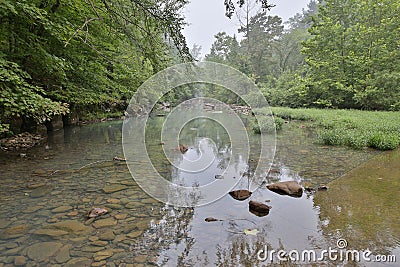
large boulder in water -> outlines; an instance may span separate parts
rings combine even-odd
[[[229,192],[229,195],[235,199],[241,201],[242,201],[250,197],[252,193],[253,192],[251,192],[247,190],[237,190]]]
[[[269,206],[263,203],[251,200],[249,203],[249,211],[257,216],[261,217],[265,216],[269,214],[269,210],[271,209],[271,206]]]
[[[284,182],[280,182],[272,184],[267,186],[268,189],[279,194],[284,195],[288,195],[294,197],[301,197],[303,193],[303,188],[295,181],[286,181]]]

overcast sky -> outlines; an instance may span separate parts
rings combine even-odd
[[[237,34],[238,22],[235,18],[230,19],[225,16],[225,11],[224,0],[191,0],[185,10],[186,20],[189,24],[183,32],[187,39],[189,47],[192,48],[194,43],[202,47],[202,54],[203,56],[208,53],[214,40],[214,35],[225,30],[230,35]],[[268,14],[280,16],[284,21],[306,8],[309,0],[271,0],[270,3],[277,5]]]

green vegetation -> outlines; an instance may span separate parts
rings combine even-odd
[[[322,143],[327,145],[348,146],[353,148],[360,149],[367,147],[383,150],[391,150],[400,146],[400,112],[392,112],[348,110],[312,109],[294,109],[288,108],[276,107],[271,109],[275,116],[287,120],[297,120],[307,122],[311,128],[315,128],[318,134],[318,140]]]
[[[277,131],[283,128],[284,120],[278,117],[273,118],[272,116],[261,116],[259,120],[255,122],[253,122],[251,127],[254,133],[258,134],[265,133],[270,133],[276,130]]]
[[[334,0],[319,1],[311,0],[306,10],[287,21],[288,28],[284,28],[281,18],[268,15],[266,11],[255,12],[257,1],[248,0],[238,14],[241,24],[238,31],[244,34],[244,38],[239,42],[235,36],[230,36],[225,33],[218,33],[210,53],[205,56],[206,60],[220,62],[235,67],[254,79],[265,95],[272,106],[348,109],[380,110],[400,111],[400,52],[399,48],[400,32],[399,28],[400,22],[400,2],[389,0],[376,1]]]
[[[151,75],[177,61],[179,55],[184,59],[191,59],[182,32],[184,21],[180,11],[188,1],[179,0],[168,1],[168,5],[162,5],[162,1],[142,0],[123,0],[109,1],[91,0],[55,1],[33,0],[3,0],[0,5],[0,90],[0,135],[11,131],[15,133],[29,129],[30,126],[48,121],[55,115],[65,115],[70,112],[76,114],[81,118],[92,118],[97,114],[102,117],[123,111],[136,89]]]

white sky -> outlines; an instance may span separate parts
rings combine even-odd
[[[191,0],[185,10],[185,14],[186,20],[189,24],[183,32],[187,40],[189,48],[192,48],[194,43],[202,47],[202,54],[203,56],[208,53],[214,40],[214,35],[220,32],[224,31],[230,35],[237,34],[238,23],[234,16],[230,19],[225,16],[225,11],[224,0]],[[268,13],[271,15],[279,15],[284,21],[306,8],[309,0],[270,0],[270,3],[277,5]]]

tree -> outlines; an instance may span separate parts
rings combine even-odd
[[[235,36],[231,37],[224,32],[220,32],[214,36],[216,40],[212,45],[210,53],[205,56],[206,60],[215,62],[222,63],[229,65],[233,67],[237,67],[238,54],[239,44]]]
[[[237,8],[237,7],[241,8],[245,5],[246,1],[247,3],[253,0],[246,0],[248,1],[243,0],[239,0],[235,6],[235,2],[234,4],[233,0],[224,0],[224,4],[226,9],[226,11],[225,15],[230,18],[231,18]],[[264,10],[264,11],[268,11],[273,7],[276,5],[270,4],[269,5],[268,0],[256,0],[257,3],[261,3],[261,5]]]
[[[397,30],[400,20],[396,14],[400,11],[400,5],[398,1],[385,0],[381,1],[371,0],[361,2],[338,0],[327,0],[320,6],[318,15],[310,29],[312,36],[305,44],[306,61],[310,67],[308,78],[308,96],[315,105],[344,108],[385,109],[399,109],[400,104],[400,93],[397,85],[400,75],[399,31]]]
[[[41,123],[57,114],[64,114],[71,111],[83,114],[111,111],[119,111],[125,109],[128,100],[139,85],[155,72],[164,68],[172,63],[170,51],[174,47],[183,60],[192,59],[181,31],[185,23],[180,11],[187,1],[183,0],[120,0],[106,1],[94,0],[52,1],[38,0],[28,1],[4,0],[0,6],[0,75],[6,82],[2,84],[0,99],[0,123],[2,131],[17,117],[27,122],[33,119],[33,123]]]
[[[271,73],[271,65],[274,64],[272,55],[273,49],[272,50],[273,44],[281,35],[283,30],[282,19],[277,16],[268,16],[265,11],[261,11],[251,18],[244,37],[241,43],[241,48],[245,50],[248,57],[248,63],[251,67],[252,71],[256,78],[256,81],[262,80],[267,75]],[[246,29],[240,28],[239,31],[240,32]]]

